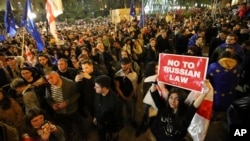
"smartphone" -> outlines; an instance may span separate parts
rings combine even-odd
[[[41,127],[50,122],[46,120],[44,120],[44,121],[41,125]]]

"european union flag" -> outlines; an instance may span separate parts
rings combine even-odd
[[[0,35],[0,41],[4,41],[5,40],[5,36],[4,35]]]
[[[140,16],[139,26],[138,24],[139,27],[143,27],[144,26],[145,18],[145,14],[143,6],[142,5]]]
[[[40,34],[37,29],[37,27],[34,21],[29,17],[31,13],[31,5],[30,0],[26,0],[26,3],[23,15],[21,21],[21,26],[25,26],[26,29],[29,34],[31,34],[31,36],[35,39],[38,51],[42,51],[44,47],[44,44],[41,38]]]
[[[13,13],[11,8],[10,1],[8,0],[6,0],[6,8],[4,20],[5,25],[7,34],[11,37],[14,37],[16,33],[15,21]]]
[[[130,15],[133,17],[135,17],[136,13],[135,9],[134,0],[131,0],[130,7]]]

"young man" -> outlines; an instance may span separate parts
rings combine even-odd
[[[89,113],[92,117],[93,116],[94,110],[94,97],[96,93],[95,94],[94,84],[94,80],[97,75],[99,75],[98,72],[94,71],[94,65],[92,61],[88,59],[86,60],[81,61],[81,65],[82,71],[78,74],[76,75],[75,79],[76,85],[80,93],[80,96],[78,101],[79,105],[79,112],[85,117],[89,116]]]
[[[97,126],[100,141],[105,141],[109,139],[109,140],[118,141],[118,138],[119,132],[123,125],[122,116],[122,104],[120,100],[114,92],[110,89],[111,80],[108,76],[104,75],[99,75],[95,80],[95,90],[98,95],[96,96],[95,103],[95,117],[93,121]]]
[[[68,67],[68,64],[67,59],[61,58],[60,58],[57,63],[58,70],[57,71],[59,75],[65,77],[74,81],[75,77],[77,73],[76,69]]]
[[[135,100],[136,94],[137,82],[138,78],[137,74],[133,70],[131,67],[131,59],[127,57],[128,58],[122,58],[120,62],[121,64],[121,69],[115,73],[115,87],[118,94],[122,100],[127,111],[128,119],[132,126],[135,126],[135,110],[136,98]]]

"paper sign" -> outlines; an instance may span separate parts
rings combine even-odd
[[[190,90],[194,90],[197,91],[202,92],[202,84],[203,80],[205,80],[208,63],[208,59],[207,57],[203,57],[191,56],[183,55],[165,54],[161,53],[159,57],[158,81],[160,81],[169,85],[179,87]]]

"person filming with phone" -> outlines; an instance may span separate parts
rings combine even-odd
[[[46,117],[42,110],[41,110],[37,108],[31,108],[27,113],[23,122],[23,125],[19,131],[22,139],[22,141],[65,141],[64,134],[64,132],[61,127],[52,123],[52,122],[46,120]]]

